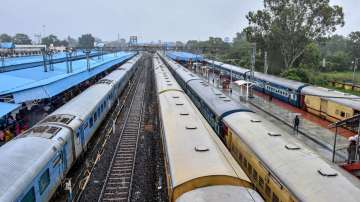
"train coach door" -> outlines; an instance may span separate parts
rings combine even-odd
[[[68,155],[67,153],[68,143],[66,142],[63,148],[61,156],[62,160],[62,172],[65,173],[66,173],[67,169],[70,165],[68,165]]]
[[[73,134],[73,150],[75,150],[75,156],[74,154],[73,158],[74,163],[75,161],[80,154],[82,153],[83,149],[83,145],[84,139],[82,131],[82,127],[81,127],[76,131],[73,132],[76,134]]]
[[[320,108],[320,115],[322,118],[326,118],[328,105],[328,101],[323,99],[321,99]]]
[[[84,151],[86,151],[86,146],[85,142],[84,129],[83,131],[82,127],[80,127],[77,132],[78,138],[79,139],[80,139],[81,146]]]

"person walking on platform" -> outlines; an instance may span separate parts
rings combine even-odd
[[[300,120],[297,114],[294,119],[294,132],[297,136],[298,134],[299,128]]]
[[[348,154],[348,164],[351,164],[355,162],[356,150],[356,140],[354,139],[350,139],[349,147],[347,148]]]

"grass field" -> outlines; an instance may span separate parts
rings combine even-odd
[[[340,81],[338,82],[350,81],[351,83],[353,76],[353,72],[349,71],[347,72],[329,72],[321,73],[319,74],[328,78],[328,80]],[[355,83],[356,83],[360,84],[360,69],[355,75]]]
[[[319,73],[320,78],[327,78],[325,79],[329,81],[348,82],[352,82],[353,74],[353,72],[349,71],[347,72],[329,72]],[[321,86],[333,89],[347,93],[348,93],[360,96],[360,92],[349,90],[344,90],[346,89],[335,87],[328,84],[330,83],[327,83]],[[355,75],[355,83],[360,84],[360,72],[357,72]]]

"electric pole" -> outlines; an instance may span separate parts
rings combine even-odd
[[[267,58],[268,54],[267,56],[267,51],[265,51],[264,60],[264,73],[267,74],[268,72],[268,62]]]
[[[255,70],[256,56],[256,43],[254,43],[256,42],[252,43],[252,49],[251,64],[250,80],[250,82],[254,82],[254,74]],[[253,91],[251,88],[250,92],[250,96],[248,96],[252,98],[253,96]]]

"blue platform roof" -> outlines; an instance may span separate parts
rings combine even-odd
[[[0,118],[13,111],[19,108],[20,108],[21,105],[19,104],[6,103],[0,102]]]
[[[14,103],[21,103],[26,101],[30,101],[38,99],[50,98],[98,74],[108,69],[114,65],[118,64],[132,57],[137,53],[134,52],[120,52],[116,54],[107,54],[103,56],[103,59],[99,59],[95,57],[90,60],[90,71],[87,71],[86,59],[72,61],[73,73],[67,73],[67,67],[65,62],[54,64],[54,71],[44,72],[43,66],[12,71],[8,72],[0,73],[0,95],[5,95],[12,94],[14,98]]]
[[[169,57],[174,60],[183,61],[187,62],[191,60],[193,62],[200,62],[204,60],[203,56],[190,53],[186,52],[179,52],[173,51],[169,51],[165,54]]]
[[[11,42],[4,42],[0,43],[0,48],[6,49],[10,49],[15,47],[13,43]]]
[[[30,56],[23,56],[17,57],[5,58],[4,62],[5,66],[17,65],[20,64],[37,62],[41,61],[42,63],[43,59],[43,56],[41,55],[34,55]],[[58,59],[67,57],[65,52],[60,52],[58,53],[54,53],[53,55],[53,59]],[[86,55],[82,52],[84,51],[77,51],[72,54],[74,56],[79,56]],[[97,51],[93,51],[90,53],[94,53]],[[1,64],[0,67],[1,69]]]
[[[30,68],[43,65],[43,56],[41,55],[34,55],[30,56],[25,56],[6,58],[0,63],[0,72],[12,71],[15,70],[27,68]],[[64,52],[60,52],[58,53],[54,53],[52,57],[52,63],[66,62],[66,53]],[[72,53],[71,61],[72,60],[84,59],[86,56],[84,52],[83,54],[83,51],[76,51]],[[96,56],[100,53],[94,50],[90,52],[90,57]]]

